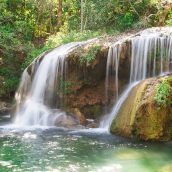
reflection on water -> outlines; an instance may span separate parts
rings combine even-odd
[[[166,144],[144,143],[134,141],[130,141],[122,138],[110,135],[106,133],[94,132],[73,132],[61,129],[49,128],[51,129],[34,129],[20,130],[16,128],[0,128],[0,171],[7,172],[11,171],[14,172],[26,171],[68,172],[171,172],[172,166],[169,164],[172,164],[172,146],[170,143]]]

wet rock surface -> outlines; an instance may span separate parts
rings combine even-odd
[[[154,78],[144,80],[134,87],[123,104],[116,117],[113,121],[111,127],[111,133],[117,134],[128,137],[136,137],[143,140],[166,141],[171,140],[172,136],[172,114],[171,103],[165,105],[166,104],[157,104],[155,97],[157,93],[156,94],[157,87],[163,80],[167,81],[170,87],[170,93],[167,99],[171,102],[172,98],[172,92],[171,94],[172,84],[171,80],[172,76],[170,75],[167,76]]]

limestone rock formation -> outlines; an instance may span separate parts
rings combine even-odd
[[[132,89],[127,98],[123,104],[116,117],[113,121],[110,129],[112,133],[117,134],[128,137],[136,137],[143,140],[154,140],[167,141],[172,138],[172,107],[171,109],[172,101],[172,74],[167,76],[147,79],[142,81]]]

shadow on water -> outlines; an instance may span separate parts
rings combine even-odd
[[[12,123],[11,116],[9,115],[0,115],[0,126],[2,126],[10,123],[11,121]]]

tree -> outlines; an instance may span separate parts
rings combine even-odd
[[[81,0],[81,32],[83,32],[83,29],[84,25],[83,27],[84,14],[84,9],[83,0]]]
[[[167,1],[162,1],[161,3],[161,7],[162,9],[159,16],[159,21],[158,25],[160,26],[164,26],[165,25],[165,21],[169,13],[172,8],[172,2],[169,0],[165,0]]]
[[[62,25],[62,0],[58,0],[58,27],[60,28]]]

